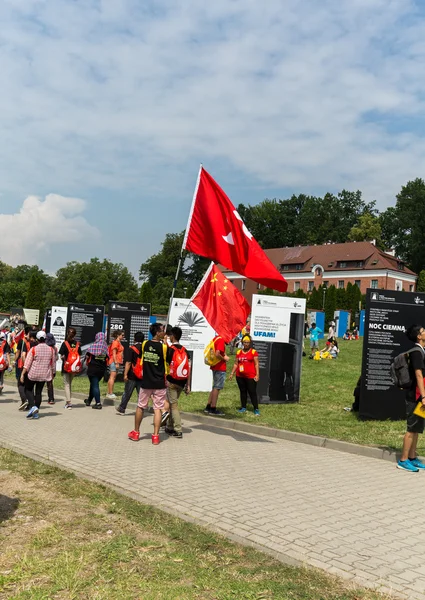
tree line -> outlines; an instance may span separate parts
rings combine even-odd
[[[264,249],[290,246],[372,240],[382,249],[394,248],[398,256],[419,275],[418,291],[425,291],[425,182],[419,178],[407,183],[397,195],[395,206],[379,212],[375,201],[365,202],[360,191],[353,192],[344,190],[337,194],[328,193],[323,196],[294,195],[287,199],[266,199],[254,206],[240,204],[237,209],[251,232]],[[36,266],[23,265],[12,267],[0,261],[0,312],[8,312],[12,306],[44,309],[53,305],[65,305],[69,302],[76,302],[107,305],[109,300],[150,302],[154,313],[166,314],[185,231],[166,235],[159,252],[148,258],[140,267],[139,275],[140,285],[125,266],[105,259],[93,258],[86,262],[69,262],[52,277]],[[210,261],[183,251],[181,271],[176,290],[176,297],[190,297],[196,288]],[[307,298],[309,308],[323,309],[323,297],[327,303],[326,313],[330,315],[334,295],[337,308],[355,308],[358,299],[352,300],[352,291],[335,289],[331,286],[324,294],[322,289],[312,291]]]

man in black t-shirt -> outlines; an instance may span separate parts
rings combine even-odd
[[[412,382],[410,389],[406,390],[406,401],[407,431],[404,437],[402,453],[401,457],[396,466],[403,470],[414,472],[425,469],[425,465],[417,457],[416,450],[419,433],[423,434],[425,421],[424,418],[417,416],[413,412],[419,400],[422,400],[422,403],[425,407],[425,388],[424,384],[425,368],[425,328],[419,325],[412,325],[406,332],[408,339],[415,343],[415,349],[409,353],[409,366],[410,378]]]
[[[169,350],[163,342],[165,333],[164,326],[160,323],[153,323],[150,327],[150,332],[153,338],[144,344],[142,352],[143,360],[143,378],[142,378],[135,418],[135,429],[128,434],[129,439],[133,441],[139,441],[140,431],[144,411],[147,407],[150,398],[152,398],[154,411],[154,433],[152,436],[152,443],[157,446],[160,442],[159,437],[159,431],[161,423],[161,411],[164,409],[166,397],[166,363],[169,362]]]
[[[143,341],[144,343],[144,336],[143,332],[137,332],[134,336],[134,345],[126,348],[124,352],[124,377],[125,387],[120,404],[116,411],[117,415],[124,415],[126,408],[134,390],[139,394],[141,387],[141,379],[137,378],[133,372],[133,368],[136,364],[137,360],[140,360]]]
[[[165,430],[167,434],[180,439],[183,438],[180,412],[178,406],[178,400],[183,390],[189,393],[188,383],[189,371],[189,363],[186,351],[184,350],[185,357],[182,364],[173,370],[173,361],[176,351],[183,349],[183,346],[179,343],[182,335],[182,331],[180,327],[172,327],[170,337],[171,345],[169,349],[169,360],[171,372],[167,376],[167,396],[170,406],[170,414],[168,426]],[[184,379],[171,375],[175,371],[182,371],[181,376],[187,375]]]

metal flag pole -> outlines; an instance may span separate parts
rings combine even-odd
[[[173,284],[172,294],[171,295],[168,312],[166,325],[168,325],[173,301],[175,296],[176,289],[179,275],[183,259],[183,255],[187,239],[192,218],[195,204],[200,182],[201,174],[203,166],[201,162],[198,175],[194,193],[191,207],[187,224],[183,241],[180,255]]]

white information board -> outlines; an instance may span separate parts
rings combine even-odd
[[[68,310],[67,307],[63,307],[53,306],[52,310],[50,327],[50,331],[55,338],[56,342],[56,348],[59,350],[66,336],[66,330],[67,314]],[[62,361],[59,356],[57,363],[56,370],[60,371],[62,367]]]
[[[252,308],[250,329],[253,341],[275,342],[288,343],[290,330],[291,313],[305,314],[306,300],[302,298],[297,298],[281,296],[270,296],[253,294],[252,299]]]
[[[210,368],[204,364],[204,350],[207,345],[215,335],[214,329],[209,325],[199,308],[190,303],[189,299],[182,299],[174,298],[170,312],[169,323],[173,326],[179,326],[182,330],[182,334],[181,343],[188,351],[193,353],[192,364],[192,391],[211,391],[212,383],[212,377]]]

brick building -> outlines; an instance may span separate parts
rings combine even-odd
[[[406,266],[403,261],[397,258],[392,253],[380,251],[372,242],[348,242],[346,243],[291,247],[265,250],[266,254],[288,282],[288,291],[293,292],[301,289],[306,293],[322,284],[326,286],[334,285],[338,288],[346,288],[349,282],[358,285],[363,293],[369,288],[405,291],[415,291],[417,275]],[[235,273],[225,270],[228,277],[242,292],[250,303],[252,295],[265,287]]]

